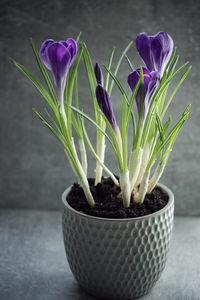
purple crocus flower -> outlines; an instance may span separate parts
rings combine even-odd
[[[116,119],[113,111],[111,101],[108,92],[103,88],[104,81],[103,74],[100,65],[96,62],[94,69],[95,75],[97,81],[96,94],[97,101],[99,105],[100,108],[110,123],[111,125],[114,130],[116,129]]]
[[[152,72],[145,68],[142,68],[144,81],[144,97],[143,116],[143,121],[144,121],[148,112],[150,101],[158,86],[160,82],[157,72],[154,71]],[[133,91],[137,83],[140,78],[140,68],[138,68],[128,76],[128,83],[132,91]],[[138,111],[138,115],[140,111],[141,93],[141,88],[140,85],[136,94],[136,102]]]
[[[97,80],[97,84],[100,84],[102,87],[104,84],[104,80],[102,71],[100,65],[99,66],[98,62],[96,62],[94,69],[96,80]]]
[[[146,33],[142,33],[137,36],[136,41],[136,47],[140,55],[144,61],[149,71],[157,71],[160,78],[162,78],[163,74],[164,71],[169,61],[172,54],[173,48],[173,41],[169,34],[165,32],[160,32],[155,35],[149,37]]]
[[[116,128],[116,119],[113,111],[112,106],[110,99],[110,98],[107,91],[101,86],[103,85],[98,84],[96,88],[96,97],[100,108],[110,123],[113,129],[115,130]]]
[[[63,99],[65,84],[68,71],[70,67],[73,63],[76,57],[77,52],[78,48],[76,42],[72,39],[70,38],[65,41],[61,41],[57,42],[51,39],[44,41],[41,47],[39,54],[42,61],[46,67],[46,68],[52,72],[57,92],[58,99],[60,102],[64,100]]]

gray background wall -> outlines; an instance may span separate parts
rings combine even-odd
[[[190,120],[186,124],[178,138],[166,169],[161,181],[173,189],[176,199],[176,214],[200,215],[199,187],[200,167],[200,136],[199,132],[200,118],[199,76],[200,62],[200,1],[196,0],[168,1],[157,0],[123,1],[66,1],[62,0],[52,1],[43,0],[27,1],[1,1],[0,20],[0,85],[1,97],[0,120],[0,207],[42,209],[57,209],[60,205],[60,193],[75,180],[61,147],[50,133],[38,120],[32,111],[32,106],[42,110],[44,106],[43,99],[31,84],[8,60],[9,55],[22,63],[40,78],[29,43],[28,38],[32,37],[39,48],[44,39],[51,38],[58,40],[76,36],[81,30],[83,33],[82,38],[87,44],[94,62],[97,60],[101,63],[106,61],[113,45],[117,46],[117,57],[128,42],[136,37],[137,33],[145,31],[149,34],[154,34],[161,30],[167,31],[174,40],[181,58],[180,63],[189,60],[193,67],[192,71],[179,92],[169,110],[175,118],[182,112],[188,103],[192,104]],[[90,112],[91,100],[84,69],[82,63],[79,77],[80,103],[86,112]],[[116,87],[113,92],[112,101],[116,115],[119,116],[121,99]],[[128,67],[124,61],[120,69],[119,77],[128,91],[126,83]],[[128,53],[135,67],[142,63],[141,62],[134,46]],[[106,150],[106,161],[109,167],[116,171],[115,161],[112,155]],[[95,165],[94,160],[90,159],[90,176],[92,176]],[[89,128],[91,136],[96,137],[94,128]]]

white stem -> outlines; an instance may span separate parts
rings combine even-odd
[[[145,196],[147,192],[148,185],[150,173],[150,169],[146,169],[140,185],[139,192],[134,195],[134,201],[138,203],[141,203],[142,204],[145,198]]]
[[[119,186],[119,182],[118,181],[114,175],[101,161],[97,154],[94,152],[95,159],[97,160],[107,174],[112,180],[115,185]]]
[[[133,188],[133,190],[137,190],[138,187],[142,179],[146,168],[148,163],[150,152],[151,149],[149,143],[146,143],[144,147],[141,161],[141,164],[138,176],[135,184]]]
[[[92,195],[90,189],[86,174],[85,173],[79,160],[76,150],[73,138],[72,139],[71,143],[72,141],[73,150],[77,166],[81,174],[81,176],[77,176],[77,174],[74,167],[73,168],[73,164],[66,151],[65,149],[65,152],[68,158],[73,171],[74,171],[75,174],[79,183],[83,189],[85,195],[88,202],[91,208],[95,206],[95,203]]]
[[[64,104],[64,96],[62,92],[60,93],[62,94],[58,95],[58,96],[60,100],[60,105],[61,113],[63,117],[66,128],[67,128],[67,120]]]
[[[149,182],[148,187],[148,193],[151,193],[153,189],[156,185],[160,178],[164,170],[165,166],[165,164],[158,164],[158,165],[152,177]]]
[[[72,137],[72,145],[74,150],[76,161],[76,162],[81,173],[81,178],[79,177],[78,179],[79,183],[83,189],[87,200],[91,208],[95,206],[95,203],[89,187],[89,183],[88,182],[87,177],[80,163],[76,150],[74,142],[74,140]]]
[[[118,181],[112,172],[103,164],[102,165],[102,166],[104,170],[107,174],[112,180],[115,185],[118,186],[119,186],[119,182]]]
[[[129,174],[130,182],[130,188],[132,192],[133,188],[135,185],[140,169],[142,158],[143,150],[140,146],[139,148],[136,148],[133,152],[132,150],[130,157],[129,166],[130,176]]]
[[[123,205],[126,209],[127,208],[130,206],[130,200],[131,194],[129,178],[129,171],[128,171],[124,173],[120,173],[120,180],[121,194],[123,201]]]
[[[88,168],[87,159],[87,155],[85,147],[84,139],[79,139],[80,153],[81,155],[82,167],[87,177],[87,166]]]
[[[77,174],[74,167],[72,162],[69,156],[68,155],[67,151],[64,149],[64,151],[67,157],[71,168],[74,173],[74,174],[78,179]]]
[[[118,181],[112,172],[102,163],[98,157],[99,156],[95,156],[96,159],[102,167],[107,174],[112,180],[115,185],[118,186],[119,186],[119,182]]]
[[[112,172],[102,163],[101,163],[100,159],[98,160],[98,156],[96,156],[96,159],[100,162],[99,163],[107,174],[112,180],[115,185],[118,186],[119,186],[119,182],[118,181]]]
[[[119,184],[118,180],[116,178],[112,172],[106,167],[97,154],[94,149],[87,137],[86,135],[86,140],[88,144],[89,148],[91,152],[94,157],[105,171],[110,177],[114,183],[114,184],[118,186]]]
[[[102,164],[104,163],[105,147],[105,136],[103,135],[100,140],[99,138],[97,141],[97,154],[99,157]],[[101,164],[100,164],[98,160],[96,163],[96,168],[95,185],[96,185],[101,182],[103,168]]]
[[[83,189],[85,195],[88,202],[90,206],[90,207],[94,207],[95,205],[95,203],[92,195],[90,189],[87,178],[84,172],[83,171],[84,175],[83,174],[82,178],[78,178],[79,183]]]

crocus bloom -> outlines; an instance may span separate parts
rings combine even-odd
[[[110,98],[107,91],[101,86],[103,85],[98,84],[96,88],[96,97],[100,108],[110,123],[113,129],[115,130],[116,128],[116,121],[115,116],[113,111],[112,106],[110,99]]]
[[[163,73],[170,59],[173,49],[173,41],[171,37],[165,32],[160,32],[155,35],[149,37],[146,33],[142,33],[137,36],[136,41],[136,47],[140,55],[144,61],[149,71],[157,71],[160,78],[163,76]]]
[[[100,66],[97,61],[94,68],[94,70],[97,82],[98,85],[99,83],[102,87],[104,84],[104,80],[102,71]]]
[[[63,99],[65,84],[68,71],[70,67],[74,61],[76,57],[77,51],[78,50],[76,42],[72,39],[67,39],[67,41],[61,41],[57,42],[51,39],[47,39],[49,40],[44,41],[41,47],[39,54],[42,61],[48,70],[49,69],[52,73],[54,78],[54,82],[56,87],[57,93],[58,98],[60,102],[64,100]]]
[[[144,97],[143,116],[143,121],[144,121],[148,112],[150,101],[158,86],[160,81],[158,77],[157,76],[157,72],[151,72],[147,69],[146,68],[142,68],[144,80]],[[132,91],[133,91],[137,83],[140,78],[140,69],[138,68],[128,76],[128,83]],[[141,88],[140,85],[136,94],[136,102],[138,111],[138,115],[140,111],[141,93]]]

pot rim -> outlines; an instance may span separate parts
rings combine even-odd
[[[66,189],[65,190],[62,195],[62,202],[64,206],[75,214],[85,218],[88,218],[101,221],[114,222],[120,222],[135,221],[147,219],[155,216],[160,215],[166,210],[173,205],[174,205],[174,195],[172,191],[166,186],[163,184],[159,183],[156,185],[165,191],[168,195],[169,197],[168,203],[161,209],[159,211],[143,216],[131,218],[126,218],[122,219],[118,218],[106,218],[93,216],[85,214],[76,210],[70,206],[66,200],[66,198],[68,194],[72,187],[72,185],[70,186]]]

